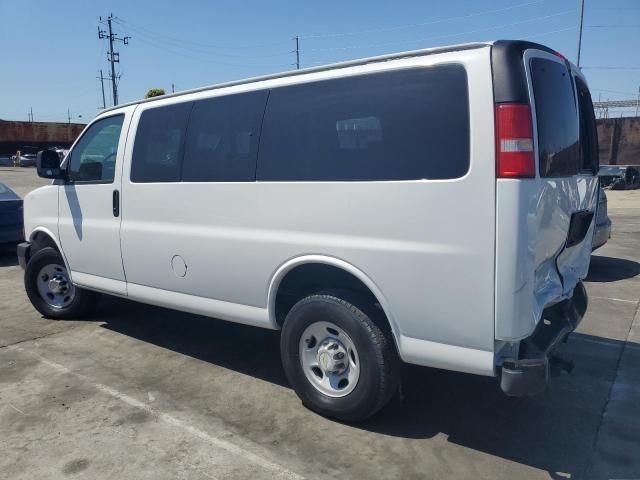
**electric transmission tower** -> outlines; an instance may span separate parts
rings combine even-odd
[[[98,39],[108,39],[109,45],[109,50],[107,56],[108,61],[110,65],[111,72],[109,77],[112,84],[112,88],[113,104],[114,106],[118,104],[118,98],[117,81],[119,77],[115,72],[115,63],[120,63],[119,52],[114,51],[114,42],[121,42],[126,46],[131,37],[127,36],[121,37],[114,33],[113,32],[112,23],[115,18],[112,13],[104,20],[100,16],[100,23],[98,30]],[[100,26],[106,23],[108,27],[108,31],[102,30]]]

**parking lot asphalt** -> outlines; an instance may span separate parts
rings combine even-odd
[[[185,478],[189,479],[332,478],[350,479],[381,478],[424,479],[456,478],[517,479],[562,478],[640,478],[640,191],[608,192],[613,229],[612,239],[594,254],[586,284],[590,299],[587,315],[576,333],[560,349],[561,356],[576,363],[572,372],[559,374],[544,393],[530,398],[508,398],[502,394],[495,379],[405,365],[401,393],[379,414],[363,424],[347,425],[327,420],[305,409],[287,384],[279,360],[277,333],[104,296],[94,317],[83,321],[53,321],[42,318],[29,304],[22,283],[22,272],[13,253],[0,256],[0,478],[15,479],[51,478]],[[23,195],[43,182],[33,170],[0,168],[0,179]]]

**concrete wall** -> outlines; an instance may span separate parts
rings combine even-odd
[[[599,154],[600,164],[636,165],[640,165],[640,117],[630,117],[626,118],[620,118],[598,119],[597,124],[599,147]]]
[[[41,147],[56,146],[67,147],[71,145],[84,128],[85,124],[70,123],[8,121],[0,120],[0,153],[9,154],[14,154],[16,151],[24,146],[32,146]]]

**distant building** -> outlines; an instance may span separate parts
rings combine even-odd
[[[33,147],[39,150],[53,146],[57,146],[63,148],[68,148],[82,131],[86,124],[53,122],[34,122],[12,121],[0,120],[0,154],[9,155],[15,154],[17,150],[23,149],[25,147]]]
[[[617,118],[597,119],[600,164],[623,165],[640,165],[640,117],[626,117],[621,118]]]

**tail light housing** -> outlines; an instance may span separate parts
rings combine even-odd
[[[533,144],[533,133],[530,108],[528,104],[505,103],[495,105],[496,168],[496,177],[501,178],[528,178],[535,177],[535,164]]]

